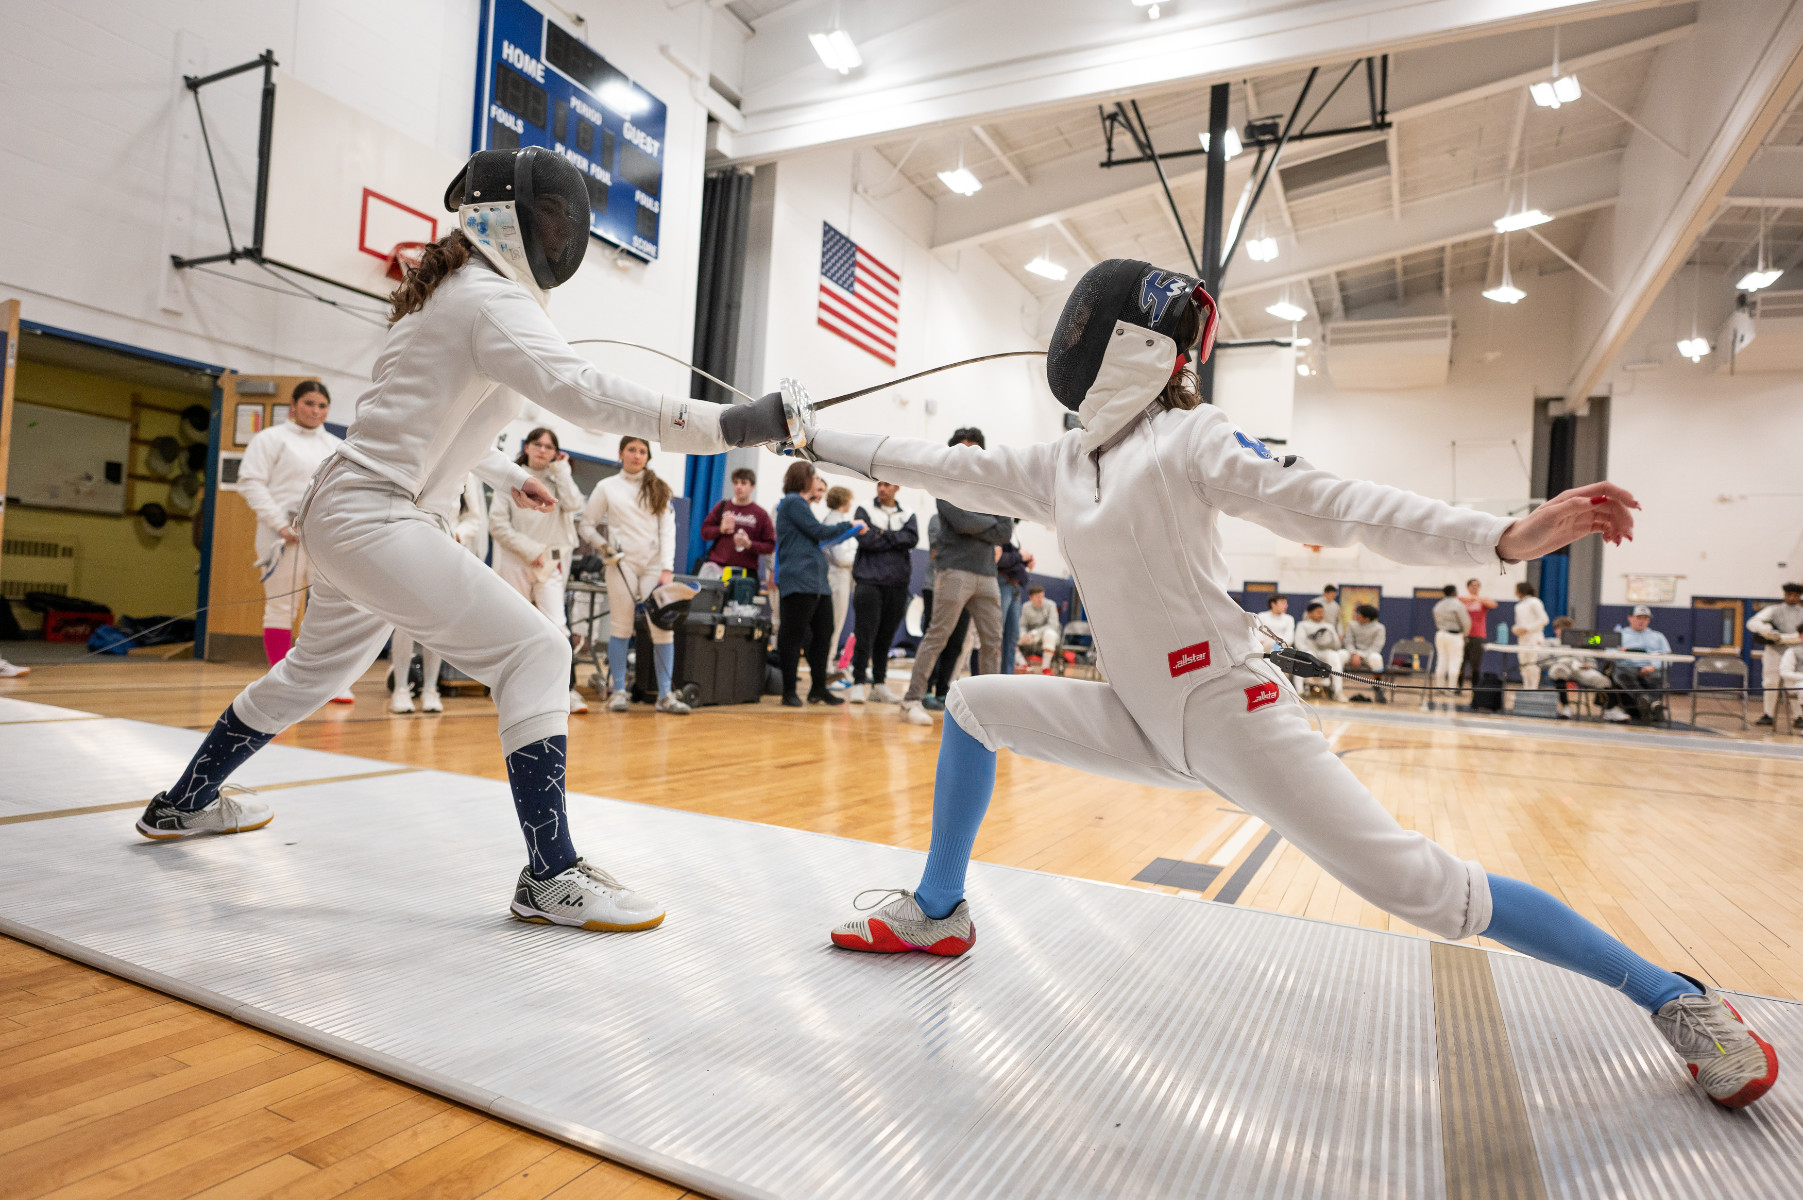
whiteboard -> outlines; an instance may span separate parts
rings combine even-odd
[[[123,515],[126,497],[126,474],[130,453],[130,421],[18,402],[13,405],[13,421],[6,487],[9,503]]]

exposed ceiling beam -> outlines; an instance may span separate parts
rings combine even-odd
[[[1450,299],[1452,289],[1453,247],[1454,243],[1448,242],[1443,249],[1442,274],[1442,293],[1443,299]]]
[[[1013,178],[1024,187],[1030,186],[1029,179],[1022,169],[1018,166],[1008,152],[1004,151],[990,131],[981,124],[972,124],[971,131],[978,139],[995,157]]]
[[[1402,204],[1400,182],[1401,162],[1400,158],[1398,126],[1393,122],[1386,135],[1386,146],[1389,168],[1389,180],[1392,216],[1400,220],[1402,213]]]
[[[1398,255],[1393,260],[1394,279],[1397,303],[1402,304],[1406,298],[1405,280],[1402,256]]]
[[[1085,269],[1102,261],[1083,239],[1082,239],[1071,229],[1066,221],[1060,218],[1055,218],[1049,223],[1079,256],[1085,260]]]

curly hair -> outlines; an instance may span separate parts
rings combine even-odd
[[[420,311],[440,284],[448,277],[467,263],[475,248],[460,230],[453,230],[450,234],[424,246],[418,265],[407,270],[402,281],[391,294],[388,319],[391,324],[411,313]]]
[[[1173,374],[1158,399],[1166,409],[1188,410],[1202,405],[1198,377],[1192,366],[1186,365],[1183,369]],[[1201,335],[1201,310],[1192,303],[1181,318],[1176,338],[1180,352],[1189,353],[1194,352]]]

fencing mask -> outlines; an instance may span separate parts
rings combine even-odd
[[[1176,357],[1165,378],[1193,362],[1204,362],[1212,352],[1218,323],[1217,304],[1195,277],[1158,268],[1139,260],[1113,259],[1094,266],[1081,277],[1064,307],[1047,350],[1047,379],[1053,393],[1068,409],[1079,411],[1097,381],[1104,362],[1111,354],[1118,324],[1140,327],[1164,336],[1174,345]],[[1192,308],[1198,312],[1198,337],[1195,344],[1183,345],[1179,332]]]
[[[675,630],[688,615],[693,600],[699,594],[699,590],[687,584],[674,582],[653,588],[645,603],[647,619],[659,629]]]
[[[503,275],[527,287],[543,305],[546,291],[570,280],[583,260],[589,241],[589,198],[581,171],[564,157],[540,146],[517,149],[481,151],[473,155],[449,186],[444,197],[446,210],[457,213],[459,229]]]

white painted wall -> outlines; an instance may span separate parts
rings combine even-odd
[[[282,297],[241,282],[274,283],[253,266],[221,267],[236,281],[180,271],[166,294],[167,255],[220,251],[227,245],[183,73],[206,74],[273,49],[284,71],[400,132],[460,159],[469,154],[478,25],[477,0],[260,0],[151,0],[127,5],[47,0],[0,7],[0,95],[10,119],[0,123],[0,174],[30,201],[15,206],[8,236],[0,240],[0,296],[19,296],[27,319],[248,372],[318,374],[333,388],[341,420],[365,385],[384,331],[309,300]],[[685,74],[659,50],[666,44],[705,72],[718,13],[698,3],[673,10],[657,0],[574,0],[595,47],[669,105],[661,259],[616,270],[605,245],[596,241],[578,277],[557,292],[550,311],[565,334],[641,340],[686,359],[691,345],[706,119]],[[253,190],[260,72],[206,88],[203,97],[222,185],[240,241],[248,241]],[[650,355],[609,347],[591,356],[606,367],[667,391],[687,392],[687,372]],[[615,438],[571,433],[572,447],[611,455]],[[658,468],[680,487],[681,455],[659,455]]]
[[[785,374],[801,380],[817,400],[961,358],[1006,350],[1043,348],[1030,332],[1038,303],[983,251],[969,251],[942,260],[931,254],[933,206],[874,156],[835,147],[778,162],[762,360],[766,374],[758,388],[771,390]],[[992,443],[1052,440],[1062,433],[1062,409],[1045,385],[1043,361],[1036,358],[977,365],[847,403],[824,414],[823,423],[836,428],[945,440],[957,427],[976,424]],[[816,323],[822,221],[830,223],[902,275],[899,358],[894,369]],[[1066,570],[1049,529],[1022,523],[1020,544],[1037,557],[1040,572],[1058,574]],[[763,451],[757,464],[760,502],[773,507],[787,461]],[[924,493],[907,489],[901,502],[922,515],[922,532],[933,507]],[[852,489],[862,504],[873,489],[861,483]],[[865,184],[877,200],[858,190]]]

